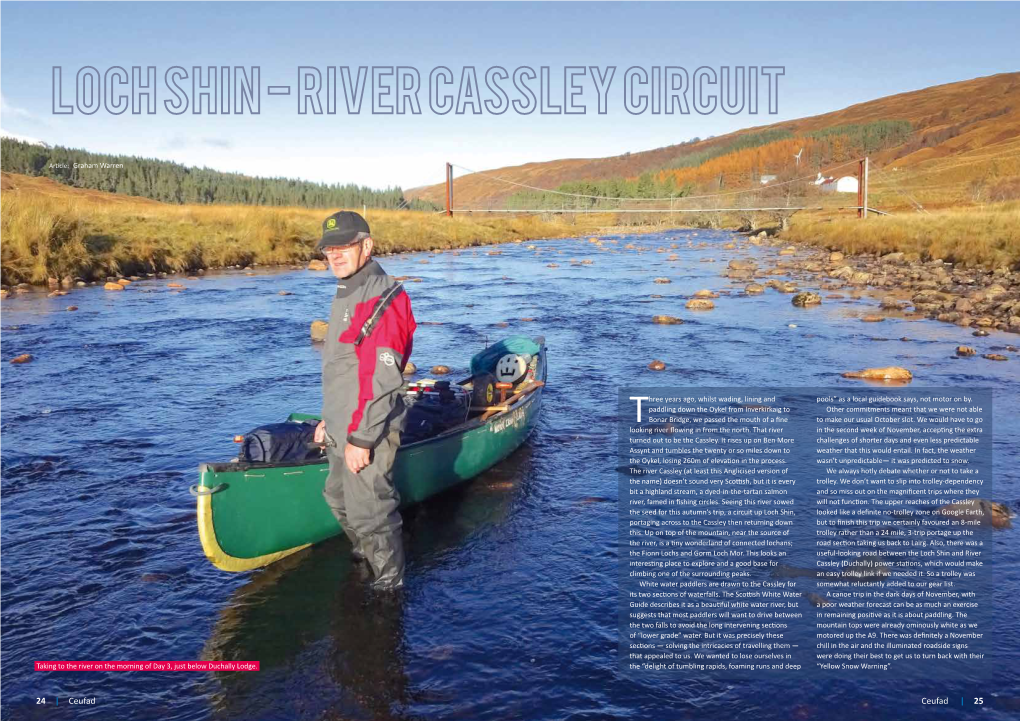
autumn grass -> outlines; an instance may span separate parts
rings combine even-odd
[[[200,268],[303,263],[313,257],[322,220],[332,209],[276,208],[245,206],[176,206],[97,193],[68,192],[52,184],[32,183],[27,178],[20,188],[7,185],[0,199],[0,257],[3,283],[45,283],[47,279],[68,276],[93,279],[150,272],[183,272]],[[804,212],[794,215],[786,239],[850,253],[899,251],[973,266],[996,267],[1020,263],[1020,202],[1012,201],[923,214],[905,210],[891,216],[873,216],[866,220]],[[651,227],[668,220],[661,215],[638,219],[635,214],[516,216],[469,215],[453,216],[408,211],[368,210],[368,216],[379,253],[458,248],[519,240],[591,235],[619,220]],[[715,216],[707,219],[683,218],[695,226],[710,221],[713,227],[735,227],[739,219]]]
[[[195,269],[235,265],[303,263],[315,256],[314,245],[321,232],[321,220],[334,209],[274,208],[243,206],[173,206],[148,201],[111,203],[79,195],[6,190],[0,199],[0,218],[2,274],[4,284],[23,282],[42,284],[48,279],[68,276],[92,279],[149,272],[182,272]],[[575,221],[561,217],[517,216],[513,217],[465,216],[448,218],[440,214],[406,211],[368,210],[378,253],[457,248],[519,240],[589,234],[596,228],[614,223],[613,216],[586,216]]]
[[[873,253],[882,254],[901,251],[925,260],[940,258],[946,261],[972,267],[995,268],[1020,264],[1020,201],[956,210],[938,210],[927,213],[907,212],[889,216],[870,216],[865,220],[849,217],[836,218],[805,214],[794,215],[789,229],[781,235],[785,239],[849,253]]]

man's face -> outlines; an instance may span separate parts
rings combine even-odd
[[[332,272],[339,280],[352,275],[369,261],[373,245],[371,237],[347,246],[326,246],[323,251]]]

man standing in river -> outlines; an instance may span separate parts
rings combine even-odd
[[[316,247],[323,252],[338,281],[322,355],[323,417],[315,432],[315,441],[326,443],[330,470],[322,494],[352,544],[354,559],[367,561],[374,575],[373,587],[380,590],[398,589],[403,585],[404,564],[399,495],[394,486],[393,466],[406,413],[401,394],[403,383],[402,372],[410,356],[415,323],[408,298],[401,284],[386,274],[371,256],[374,245],[367,222],[356,212],[340,211],[323,221],[323,234]]]

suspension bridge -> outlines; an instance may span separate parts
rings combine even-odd
[[[868,206],[870,160],[866,157],[849,161],[820,170],[815,174],[764,183],[757,187],[729,190],[697,195],[675,194],[665,197],[619,197],[575,193],[540,187],[448,162],[446,166],[445,209],[439,212],[447,214],[500,213],[512,214],[543,213],[583,214],[596,213],[660,213],[664,214],[725,213],[750,213],[761,212],[783,214],[806,210],[855,210],[859,218],[866,219],[869,214],[888,215],[885,211]],[[521,206],[510,196],[502,207],[471,205],[457,206],[455,192],[455,170],[503,184],[518,192],[527,191],[540,194],[541,201]],[[848,204],[832,192],[834,202],[824,203],[824,195],[817,186],[819,179],[830,181],[826,174],[856,165],[856,204]],[[911,199],[916,208],[923,211],[923,206]]]

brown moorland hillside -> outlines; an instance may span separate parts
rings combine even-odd
[[[898,173],[924,164],[926,174],[936,173],[963,185],[988,175],[991,162],[993,175],[1003,175],[998,164],[1012,158],[1020,132],[1020,72],[1001,74],[922,89],[869,101],[826,114],[747,129],[691,144],[684,144],[604,158],[556,160],[495,169],[455,178],[455,204],[462,206],[498,206],[518,189],[485,174],[549,190],[569,181],[635,177],[644,172],[660,170],[686,155],[724,146],[746,135],[772,129],[786,130],[798,135],[843,125],[893,120],[909,120],[913,129],[907,142],[884,149],[870,158],[875,170],[896,167]],[[405,195],[443,203],[445,190],[442,184],[408,190]],[[953,171],[943,172],[940,161],[946,161]],[[962,164],[953,161],[968,155],[971,160]],[[985,161],[976,160],[986,148]]]
[[[162,205],[159,201],[133,196],[116,194],[95,190],[75,188],[41,176],[30,176],[2,171],[0,175],[0,191],[28,194],[39,197],[58,199],[64,202],[77,200],[85,202],[103,204],[137,205],[141,204]]]

